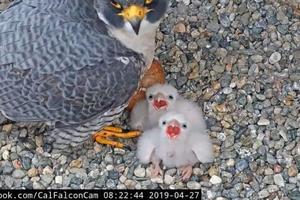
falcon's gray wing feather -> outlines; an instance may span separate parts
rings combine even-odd
[[[0,15],[0,111],[3,111],[8,118],[18,121],[42,121],[59,122],[65,125],[78,125],[88,121],[100,115],[111,108],[118,107],[126,102],[137,86],[143,62],[141,56],[126,48],[119,42],[108,36],[105,26],[99,19],[92,5],[94,1],[70,0],[20,0],[10,6],[11,7]]]

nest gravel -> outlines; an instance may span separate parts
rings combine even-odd
[[[177,169],[165,169],[162,177],[151,179],[149,175],[149,166],[140,164],[135,156],[136,140],[124,140],[131,148],[130,150],[116,149],[90,142],[85,144],[83,148],[71,154],[49,154],[43,151],[43,136],[44,126],[10,122],[0,115],[0,179],[0,188],[24,188],[28,189],[53,188],[93,189],[100,188],[122,189],[161,188],[177,188],[202,189],[204,198],[221,200],[230,199],[300,199],[300,45],[300,29],[299,0],[285,1],[263,0],[173,0],[171,8],[157,33],[157,57],[163,64],[168,82],[177,87],[183,96],[199,103],[207,120],[208,130],[214,144],[215,161],[210,164],[197,164],[194,168],[192,178],[187,182],[181,182]],[[4,10],[6,1],[0,1],[0,9]],[[120,121],[125,123],[127,118],[126,112]]]

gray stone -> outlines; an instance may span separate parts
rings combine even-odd
[[[219,16],[219,20],[221,24],[225,27],[230,27],[231,22],[229,16],[229,14],[227,13],[221,13]]]
[[[47,188],[51,183],[53,181],[54,177],[54,175],[46,174],[48,175],[41,175],[41,182],[43,185],[43,186]]]
[[[260,191],[259,191],[258,195],[260,199],[263,199],[269,196],[270,195],[268,191],[269,190],[264,189]]]
[[[261,63],[263,60],[263,56],[259,55],[253,55],[252,57],[251,55],[251,60],[256,63]]]
[[[41,189],[45,189],[45,187],[39,182],[33,182],[33,189],[40,190]]]
[[[106,183],[106,187],[109,189],[112,189],[116,187],[116,185],[115,181],[111,180],[113,179],[108,179]]]
[[[238,161],[235,166],[237,170],[241,172],[242,171],[246,169],[247,167],[248,169],[249,163],[244,159],[242,159]]]
[[[223,73],[225,69],[225,66],[221,65],[214,65],[213,68],[214,71],[218,73]]]
[[[4,180],[5,183],[8,189],[11,189],[13,185],[15,180],[11,177],[10,176],[6,176]]]
[[[14,170],[14,172],[12,174],[13,177],[17,179],[23,179],[21,178],[25,177],[26,174],[25,171],[24,171],[20,169],[18,169]]]

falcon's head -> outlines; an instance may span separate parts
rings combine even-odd
[[[95,0],[95,7],[97,11],[100,18],[108,25],[118,29],[124,29],[129,32],[134,32],[137,36],[140,32],[140,30],[147,28],[147,24],[158,24],[160,20],[164,15],[167,9],[169,0]]]

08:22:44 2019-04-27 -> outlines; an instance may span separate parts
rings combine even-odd
[[[103,194],[103,198],[106,199],[151,199],[155,200],[162,199],[166,200],[167,199],[191,199],[196,200],[201,199],[201,191],[199,190],[160,190],[162,191],[156,190],[133,190],[121,191],[116,190],[112,191],[105,191]]]

